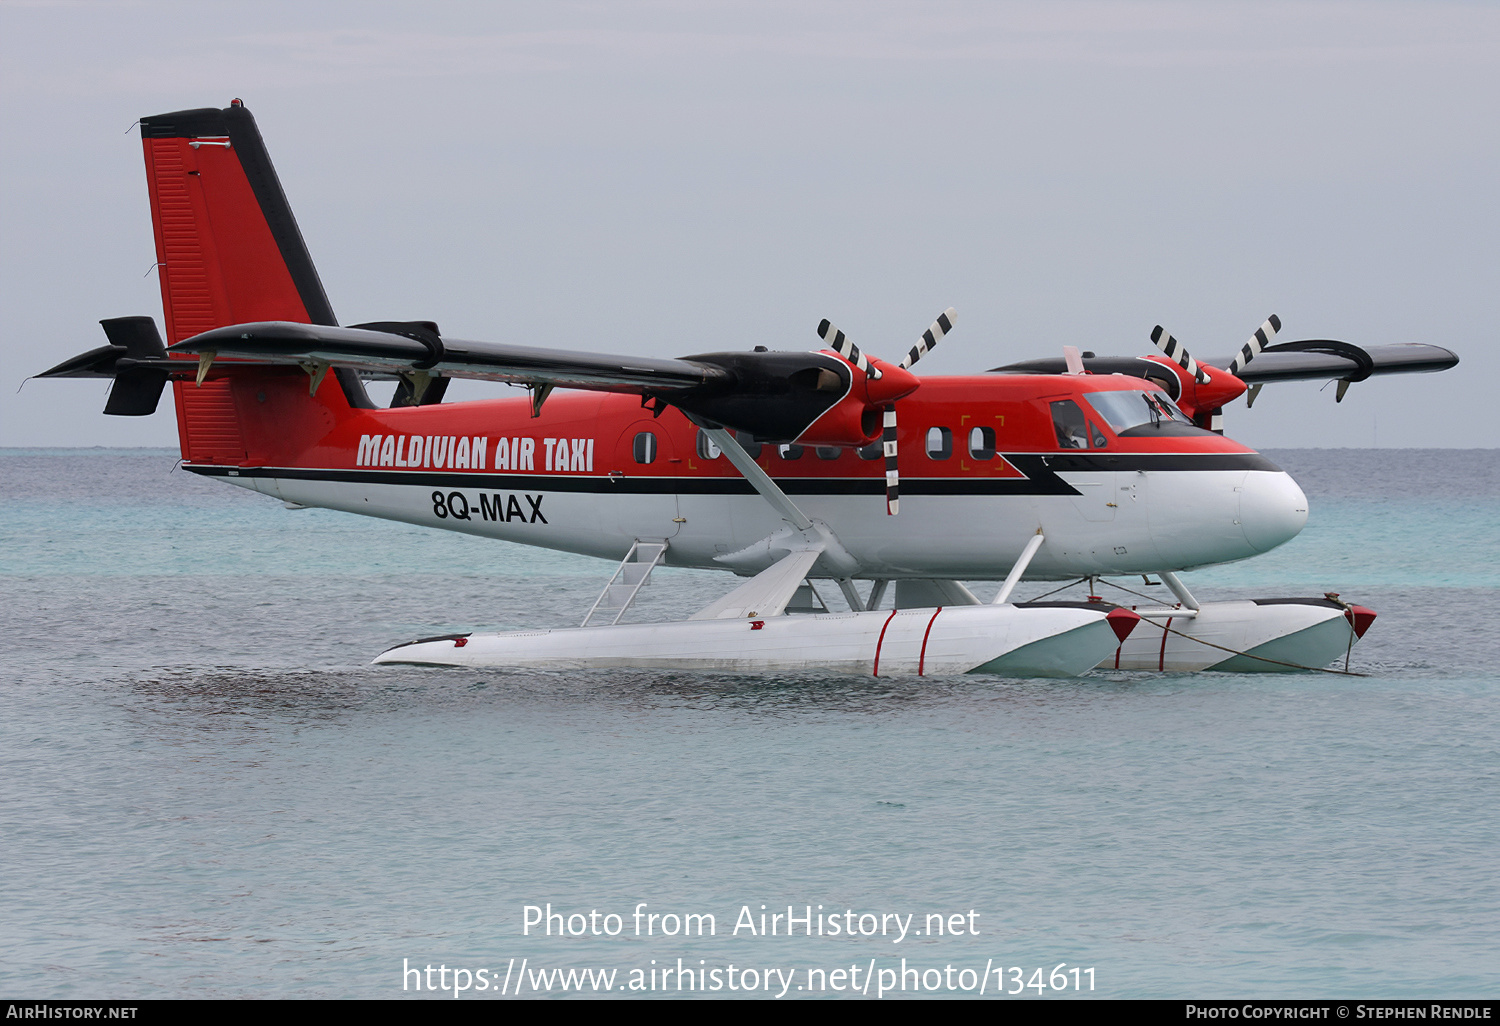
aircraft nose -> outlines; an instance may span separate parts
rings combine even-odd
[[[1240,524],[1247,541],[1258,552],[1267,552],[1296,536],[1306,524],[1308,513],[1308,502],[1302,490],[1288,474],[1278,471],[1252,471],[1247,474],[1240,493]]]

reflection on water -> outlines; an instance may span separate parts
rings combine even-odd
[[[577,623],[611,569],[600,562],[314,511],[291,513],[262,497],[169,471],[173,454],[0,454],[0,703],[0,878],[6,898],[0,957],[33,994],[52,996],[393,996],[402,959],[480,965],[515,957],[627,968],[655,959],[760,960],[807,966],[904,955],[928,963],[1094,964],[1109,997],[1218,992],[1453,996],[1493,992],[1500,923],[1492,854],[1500,845],[1500,750],[1492,624],[1500,535],[1492,530],[1495,454],[1273,454],[1310,492],[1314,518],[1300,539],[1263,559],[1201,574],[1203,597],[1343,591],[1381,614],[1353,659],[1370,676],[1096,673],[1073,681],[616,671],[461,670],[367,665],[386,646],[428,633]],[[891,944],[721,937],[692,943],[520,937],[520,906],[547,901],[574,908],[708,910],[730,923],[741,905],[981,912],[981,936]],[[716,574],[660,570],[641,615],[683,616],[724,591]],[[1467,498],[1442,490],[1463,479]]]

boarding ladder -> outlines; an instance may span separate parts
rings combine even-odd
[[[663,562],[667,546],[665,541],[645,541],[637,539],[583,620],[581,627],[612,625],[618,623],[633,601],[638,591],[647,581],[653,569]]]

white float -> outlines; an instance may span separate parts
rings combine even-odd
[[[827,671],[884,677],[978,673],[1020,677],[1080,675],[1108,657],[1139,619],[1127,610],[1079,605],[1039,608],[989,605],[688,620],[679,622],[456,635],[399,645],[380,655],[374,662],[466,667],[540,667],[556,669],[629,668],[763,672]]]
[[[1197,607],[1132,607],[1142,619],[1135,629],[1099,667],[1169,671],[1195,671],[1209,669],[1246,672],[1290,672],[1342,662],[1376,616],[1372,610],[1329,598],[1284,598],[1202,603]]]

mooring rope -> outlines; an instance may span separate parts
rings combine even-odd
[[[1236,655],[1296,669],[1340,675],[1360,677],[1368,677],[1368,674],[1352,671],[1309,666],[1267,657],[1237,650],[1192,636],[1150,619],[1146,616],[1137,613],[1143,620],[1168,632],[1178,635],[1196,643],[1218,649]]]
[[[1348,664],[1355,633],[1351,624],[1349,645],[1346,651],[1346,664],[1343,670],[1309,666],[1280,660],[1234,649],[1195,637],[1153,620],[1137,611],[1141,618],[1152,625],[1196,643],[1224,651],[1232,654],[1273,664],[1301,670],[1359,677],[1366,677],[1370,675],[1348,670]],[[1099,577],[1094,580],[1148,601],[1157,602],[1158,599]],[[1086,577],[1045,594],[1050,595],[1090,580]],[[1348,610],[1350,605],[1331,599]]]

